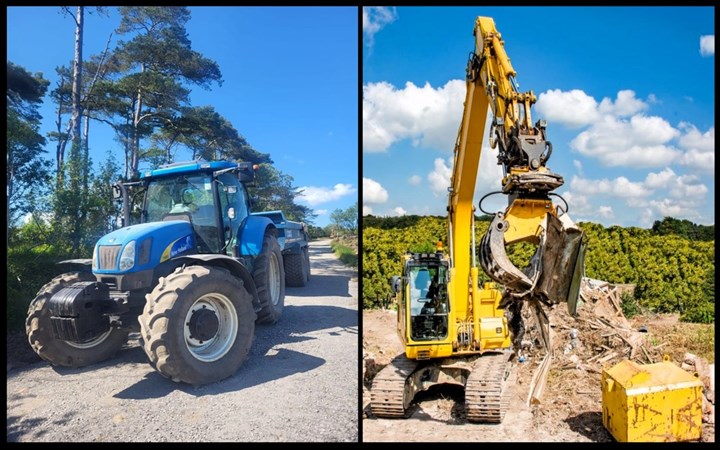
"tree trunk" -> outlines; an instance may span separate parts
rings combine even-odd
[[[132,159],[131,176],[137,173],[139,165],[140,137],[139,126],[141,118],[142,106],[142,86],[139,86],[137,92],[137,98],[134,115],[133,122],[132,153]],[[141,75],[145,70],[144,64],[141,64]]]
[[[73,143],[81,139],[81,127],[80,118],[82,114],[81,92],[82,70],[82,56],[83,34],[83,27],[84,7],[78,5],[77,9],[76,20],[75,45],[75,53],[73,65],[72,111],[72,118],[71,139]]]
[[[58,137],[58,141],[56,151],[56,167],[57,171],[56,178],[58,187],[62,184],[63,176],[63,168],[64,157],[67,139],[63,137],[62,124],[62,112],[64,105],[62,93],[58,97],[57,121],[56,121]],[[58,85],[58,91],[61,92],[65,85],[65,77],[61,75]]]

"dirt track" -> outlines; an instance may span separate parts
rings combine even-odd
[[[309,284],[302,288],[287,288],[283,315],[277,325],[257,326],[255,340],[248,358],[238,372],[229,379],[197,388],[175,383],[161,376],[148,364],[146,355],[132,334],[128,345],[112,360],[80,369],[53,368],[43,360],[29,364],[11,360],[13,351],[8,348],[7,399],[7,441],[12,442],[50,441],[61,442],[143,441],[344,442],[358,442],[358,294],[357,271],[346,268],[331,252],[328,240],[312,242],[310,251],[312,274]]]

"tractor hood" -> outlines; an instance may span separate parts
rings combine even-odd
[[[158,264],[177,255],[195,250],[195,241],[191,224],[185,221],[165,221],[133,225],[119,229],[108,234],[99,239],[94,250],[93,259],[93,272],[101,274],[111,274],[135,272],[153,268]]]

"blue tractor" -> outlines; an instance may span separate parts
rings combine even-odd
[[[248,355],[254,337],[255,323],[272,324],[279,320],[284,306],[285,286],[305,286],[310,276],[307,228],[304,223],[273,219],[279,212],[253,213],[246,185],[254,181],[255,167],[250,162],[192,161],[167,165],[141,174],[138,181],[119,183],[113,187],[114,197],[123,201],[122,227],[98,239],[91,259],[62,261],[70,268],[41,288],[30,305],[26,325],[29,342],[39,356],[56,366],[81,367],[110,358],[126,343],[130,332],[139,331],[143,347],[152,365],[160,374],[177,382],[199,385],[221,380],[235,373]],[[287,280],[285,266],[292,267]]]

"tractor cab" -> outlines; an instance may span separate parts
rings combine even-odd
[[[191,225],[193,232],[193,242],[186,243],[196,247],[198,253],[222,253],[231,254],[231,250],[237,241],[237,231],[249,214],[250,200],[244,182],[253,180],[254,176],[253,167],[247,163],[211,162],[186,162],[162,166],[161,168],[141,174],[140,181],[122,185],[131,192],[127,197],[127,217],[126,224],[138,224],[155,222],[184,221]]]

